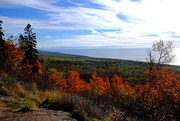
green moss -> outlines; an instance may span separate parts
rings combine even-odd
[[[0,100],[2,104],[8,104],[10,102],[7,100]]]
[[[25,94],[21,92],[20,91],[17,95],[21,98],[25,98]]]
[[[7,96],[7,95],[6,91],[2,88],[0,88],[0,94],[3,95]]]
[[[16,100],[15,100],[11,102],[12,109],[19,109],[23,106],[20,101]]]
[[[10,109],[17,111],[18,111],[24,108],[34,109],[38,108],[38,107],[35,102],[28,100],[21,101],[17,100],[1,100],[2,105],[3,104]]]

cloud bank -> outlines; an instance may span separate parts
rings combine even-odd
[[[156,40],[162,39],[167,40],[173,40],[179,44],[180,38],[180,29],[179,25],[180,17],[178,17],[178,13],[180,9],[179,5],[180,1],[176,0],[92,0],[81,0],[77,2],[73,0],[27,0],[0,0],[0,8],[5,9],[13,8],[14,10],[18,9],[22,9],[26,8],[38,11],[41,13],[39,18],[33,18],[13,17],[6,15],[2,15],[1,19],[5,22],[3,26],[6,31],[12,33],[21,33],[24,27],[29,23],[30,23],[36,32],[40,33],[44,32],[48,35],[45,35],[45,39],[51,39],[51,41],[49,40],[44,43],[38,43],[47,46],[51,46],[59,45],[64,46],[69,46],[73,45],[82,46],[105,46],[112,45],[110,46],[132,45],[147,46],[147,43],[151,43]],[[66,38],[59,37],[53,38],[48,33],[55,32],[53,31],[58,31],[60,36],[62,36],[63,31],[67,31],[67,35]],[[84,33],[74,34],[73,31],[92,31],[85,34]]]

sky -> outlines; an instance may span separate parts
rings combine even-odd
[[[0,0],[0,20],[3,20],[3,28],[6,38],[10,37],[10,35],[14,35],[14,39],[18,39],[19,35],[24,33],[24,29],[27,24],[31,24],[33,30],[36,34],[37,38],[37,48],[39,49],[60,47],[64,48],[73,47],[110,47],[133,48],[143,48],[150,47],[154,41],[158,41],[162,39],[166,41],[174,41],[176,48],[180,47],[180,19],[179,15],[180,7],[179,8],[180,2],[179,0]]]

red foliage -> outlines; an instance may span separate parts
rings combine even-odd
[[[125,102],[131,101],[129,100],[130,98],[128,97],[134,98],[135,90],[130,86],[128,82],[123,82],[123,78],[117,75],[113,75],[115,76],[110,80],[112,81],[111,86],[111,93],[114,97],[113,98],[118,101]],[[127,98],[129,99],[126,99]]]
[[[147,79],[148,82],[144,85],[136,85],[135,87],[131,87],[128,82],[123,82],[123,78],[117,75],[113,75],[115,76],[111,79],[111,82],[106,76],[105,78],[99,77],[95,72],[92,76],[92,79],[90,79],[90,83],[87,83],[83,80],[79,78],[79,74],[78,71],[71,71],[70,70],[69,75],[66,79],[62,79],[58,73],[59,72],[56,72],[50,76],[50,79],[55,80],[58,82],[60,88],[65,91],[73,93],[80,94],[85,91],[89,92],[89,94],[97,96],[98,95],[105,95],[110,98],[111,98],[120,103],[127,104],[132,100],[136,99],[146,104],[146,109],[152,111],[152,114],[157,115],[167,115],[172,117],[168,118],[169,119],[173,119],[173,110],[178,110],[180,106],[179,101],[180,103],[180,74],[175,74],[173,70],[169,70],[166,68],[161,69],[163,70],[157,70],[159,69],[155,68],[150,72],[148,71],[144,72],[149,76]]]
[[[87,90],[87,83],[86,85],[85,81],[81,80],[79,77],[79,73],[76,71],[71,71],[70,70],[69,75],[66,79],[62,79],[62,76],[60,72],[57,72],[57,70],[55,71],[50,75],[49,74],[49,79],[52,81],[53,85],[58,85],[62,90],[73,93],[80,93],[86,90]]]
[[[79,74],[78,71],[71,71],[70,70],[69,75],[66,80],[66,83],[68,87],[68,91],[72,92],[73,93],[80,93],[86,90],[87,84],[83,80],[79,78]]]
[[[109,93],[110,83],[108,78],[105,78],[103,81],[103,78],[97,76],[95,72],[92,76],[92,79],[90,79],[89,89],[91,89],[88,91],[92,91],[90,92],[95,94],[102,95],[107,95],[108,91]]]
[[[42,81],[45,85],[48,79],[49,79],[51,83],[54,87],[60,88],[65,91],[78,94],[82,94],[83,92],[87,92],[92,95],[104,95],[117,101],[121,103],[128,103],[132,99],[139,100],[147,105],[147,109],[152,111],[156,114],[163,115],[167,115],[172,118],[173,114],[174,116],[173,110],[177,110],[180,109],[180,74],[175,74],[174,70],[168,70],[167,68],[163,68],[160,70],[154,68],[150,71],[145,72],[148,76],[146,85],[137,85],[132,88],[128,82],[123,82],[123,78],[115,74],[111,80],[107,77],[103,77],[105,78],[99,77],[95,72],[92,76],[92,79],[90,79],[90,83],[86,83],[84,80],[80,79],[78,71],[70,71],[68,76],[64,80],[62,77],[63,74],[54,69],[49,73],[48,78],[45,83],[42,77],[43,73],[45,73],[41,64],[38,60],[37,63],[39,65],[34,65],[26,64],[22,65],[22,61],[24,58],[24,52],[18,49],[18,47],[9,39],[6,43],[6,48],[5,52],[6,56],[6,61],[7,65],[10,65],[11,69],[19,73],[23,71],[28,75],[27,78],[31,77],[37,80]],[[33,66],[39,66],[39,74],[31,75],[32,70]]]
[[[56,85],[60,86],[60,83],[62,79],[61,74],[61,73],[56,70],[52,70],[54,71],[49,75],[49,79],[51,80],[51,84],[54,86],[58,86]]]
[[[18,50],[18,48],[13,44],[12,40],[9,40],[7,41],[5,47],[6,45],[5,55],[6,53],[6,59],[7,63],[11,65],[16,71],[20,71],[22,69],[22,65],[21,65],[23,58],[23,56],[24,54]]]
[[[146,103],[149,105],[149,110],[152,110],[155,106],[156,108],[154,109],[158,110],[158,113],[163,114],[168,114],[170,115],[174,112],[171,112],[175,109],[178,109],[180,106],[180,74],[175,74],[173,70],[169,70],[166,68],[161,69],[163,70],[157,70],[159,69],[155,68],[150,72],[148,71],[144,72],[149,75],[148,81],[145,85],[139,86],[136,87],[137,94],[137,98]]]
[[[10,66],[8,67],[12,68],[10,69],[20,73],[21,72],[23,71],[29,75],[31,74],[33,66],[38,66],[39,68],[39,72],[40,72],[39,74],[43,73],[42,72],[42,66],[40,62],[38,60],[37,63],[39,65],[30,65],[28,61],[27,62],[26,64],[22,64],[22,62],[24,58],[24,51],[20,50],[17,46],[17,45],[14,44],[12,40],[7,40],[5,44],[5,50],[6,64]]]

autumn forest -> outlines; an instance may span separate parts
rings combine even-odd
[[[59,53],[51,52],[37,51],[36,46],[37,42],[36,39],[36,35],[33,31],[30,24],[27,25],[24,30],[24,34],[21,34],[18,39],[12,36],[7,39],[2,37],[4,36],[2,27],[3,21],[0,21],[0,90],[0,95],[13,96],[17,98],[25,98],[29,101],[37,106],[37,108],[41,106],[52,109],[69,111],[73,114],[80,116],[84,120],[105,120],[109,121],[134,120],[180,120],[180,67],[178,66],[162,65],[161,67],[155,66],[150,70],[148,62],[142,62],[122,60],[113,59],[91,58],[91,57],[67,55]],[[11,102],[7,104],[7,102],[1,100],[0,106],[4,105],[8,107],[8,104],[15,104]],[[46,94],[52,92],[49,96],[45,97]],[[21,84],[21,90],[17,85]],[[54,92],[57,96],[53,97]],[[23,102],[18,102],[23,105]],[[34,96],[29,97],[30,94]]]

